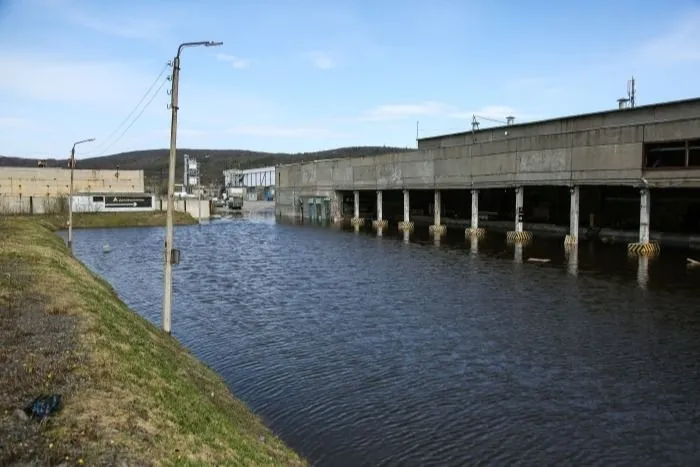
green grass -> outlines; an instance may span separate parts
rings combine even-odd
[[[119,299],[112,288],[71,256],[61,240],[51,231],[52,225],[44,220],[14,217],[0,220],[0,268],[5,265],[4,280],[0,280],[0,314],[6,308],[17,316],[14,326],[21,327],[23,311],[39,305],[41,316],[30,319],[26,327],[38,326],[40,318],[64,317],[72,323],[71,331],[54,337],[63,349],[49,368],[34,369],[33,377],[45,382],[44,391],[63,390],[64,407],[40,433],[45,444],[31,452],[39,459],[57,462],[67,457],[91,465],[127,460],[127,464],[184,465],[306,465],[305,461],[276,438],[242,402],[233,397],[220,377],[193,356],[175,340],[132,311]],[[12,392],[12,397],[31,388],[18,374],[14,387],[4,389]],[[32,344],[28,340],[17,359],[33,353]],[[5,406],[5,418],[0,417],[0,425],[11,420],[6,414],[13,408]],[[51,336],[42,340],[42,348],[50,346]],[[22,457],[21,447],[16,449],[15,458]],[[24,329],[15,329],[13,335],[21,336]],[[17,273],[25,280],[9,280]],[[8,350],[5,360],[9,363],[13,357]]]
[[[153,211],[149,212],[121,212],[99,213],[73,213],[73,229],[102,228],[136,227],[153,226],[165,226],[166,220],[166,212]],[[58,215],[54,214],[46,214],[48,215],[18,216],[23,218],[40,220],[54,230],[67,229],[67,214],[62,214]],[[197,219],[187,213],[179,212],[173,212],[173,221],[175,225],[192,225],[198,223]]]

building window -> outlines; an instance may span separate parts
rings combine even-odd
[[[687,167],[688,163],[687,156],[688,148],[687,141],[673,141],[675,142],[653,143],[645,144],[644,151],[645,169],[680,168]]]
[[[692,140],[688,142],[688,167],[700,167],[700,140]]]

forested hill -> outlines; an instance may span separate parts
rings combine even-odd
[[[195,157],[202,162],[202,179],[204,183],[217,182],[222,180],[222,171],[229,168],[252,168],[291,162],[333,158],[356,157],[407,151],[412,149],[381,146],[356,146],[314,152],[300,153],[270,153],[240,150],[178,149],[177,158],[176,181],[182,180],[183,155],[188,154]],[[142,169],[148,182],[157,183],[167,179],[168,149],[134,151],[99,157],[79,159],[76,164],[76,168],[101,169],[116,169],[117,165],[121,169]],[[40,159],[31,159],[0,156],[0,167],[9,166],[36,167]],[[47,159],[46,167],[68,167],[68,160]]]

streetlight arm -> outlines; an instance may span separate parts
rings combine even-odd
[[[178,48],[177,57],[178,59],[183,49],[186,47],[207,46],[205,47],[220,46],[224,44],[220,40],[219,42],[213,41],[199,41],[197,42],[190,42],[182,43]]]

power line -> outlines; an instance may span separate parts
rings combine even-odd
[[[148,96],[154,87],[156,85],[170,65],[167,62],[157,77],[135,106],[127,116],[120,124],[93,152],[95,154],[100,153],[102,154],[117,141],[113,141],[110,145],[110,141],[117,133],[128,121],[131,117],[138,109],[139,107]]]
[[[147,102],[145,106],[141,108],[141,110],[135,117],[131,122],[113,142],[107,147],[102,151],[98,157],[103,156],[113,145],[117,143],[134,124],[141,116],[150,105],[168,80],[164,79],[161,83],[156,92],[152,94],[150,98]]]

